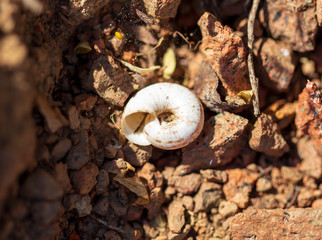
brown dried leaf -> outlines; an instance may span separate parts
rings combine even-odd
[[[118,59],[120,62],[130,70],[137,73],[142,74],[147,74],[156,70],[160,69],[162,67],[160,66],[154,66],[147,68],[141,68],[133,65],[127,62],[120,59]]]

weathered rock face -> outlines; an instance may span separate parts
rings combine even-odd
[[[184,168],[186,173],[195,170],[211,168],[224,165],[230,162],[234,157],[238,155],[243,145],[242,142],[246,130],[248,125],[248,120],[232,113],[225,112],[217,115],[209,119],[205,124],[203,131],[196,141],[182,149],[182,162],[179,168]]]
[[[233,239],[244,239],[252,236],[257,239],[308,239],[319,239],[322,234],[321,223],[322,213],[322,209],[294,209],[258,210],[248,210],[242,213],[235,215],[232,220],[230,226],[230,230]]]

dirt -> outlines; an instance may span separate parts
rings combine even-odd
[[[255,74],[259,82],[258,94],[261,114],[254,116],[251,86],[247,61],[250,52],[247,43],[247,23],[252,1],[122,0],[49,1],[45,0],[1,0],[0,5],[0,217],[0,239],[174,239],[305,239],[319,239],[322,234],[322,158],[321,131],[322,107],[321,0],[306,1],[268,0],[260,2],[254,25],[254,58]],[[193,143],[181,149],[168,151],[149,146],[139,146],[127,140],[119,129],[124,106],[137,91],[151,84],[165,81],[181,84],[191,89],[202,102],[205,110],[205,123],[202,133]],[[175,54],[175,59],[167,58],[174,71],[165,73],[164,55],[170,47]]]

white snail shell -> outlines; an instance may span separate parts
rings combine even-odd
[[[143,146],[152,145],[159,148],[168,150],[182,148],[195,140],[199,135],[203,127],[204,121],[204,113],[202,105],[198,98],[188,89],[178,84],[172,83],[155,83],[141,90],[132,98],[128,102],[124,110],[121,121],[121,130],[126,138],[135,144]]]

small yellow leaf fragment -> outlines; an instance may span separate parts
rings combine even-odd
[[[160,66],[154,66],[147,68],[141,68],[133,65],[127,62],[120,59],[118,59],[120,62],[130,70],[137,73],[142,74],[144,75],[159,69],[162,67]]]
[[[120,32],[116,31],[115,34],[115,35],[120,41],[122,38],[122,36]]]
[[[176,59],[175,52],[170,48],[168,48],[168,49],[164,55],[163,58],[163,66],[164,68],[163,73],[163,77],[165,80],[169,80],[174,72],[176,68]]]
[[[79,42],[74,49],[74,52],[77,54],[85,54],[91,51],[92,49],[89,43],[90,42],[84,41],[80,42]]]
[[[240,91],[237,95],[243,99],[247,104],[251,102],[249,101],[251,101],[254,94],[253,95],[253,90],[242,90],[244,91]]]

